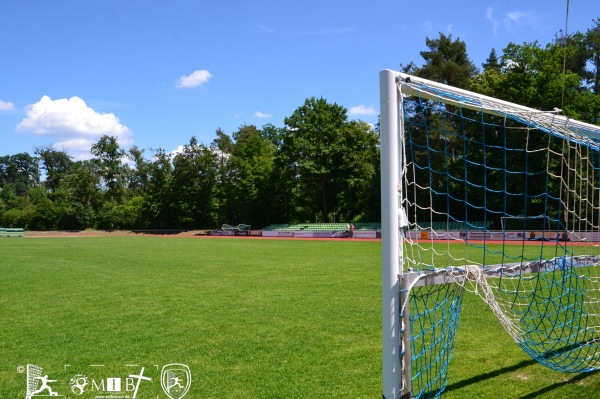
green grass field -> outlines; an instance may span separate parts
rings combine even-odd
[[[30,363],[42,367],[51,379],[59,380],[51,385],[65,397],[94,398],[102,393],[89,391],[79,397],[72,394],[67,380],[79,372],[94,380],[138,374],[141,366],[153,381],[141,383],[137,398],[166,398],[158,382],[162,365],[179,362],[190,366],[193,382],[186,398],[381,398],[381,355],[380,242],[142,237],[109,237],[105,238],[16,238],[0,240],[0,398],[25,398],[27,377],[17,369]],[[565,374],[552,371],[532,362],[508,337],[485,304],[470,294],[465,299],[446,398],[596,398],[600,385],[599,374]]]

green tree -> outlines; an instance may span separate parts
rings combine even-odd
[[[72,172],[62,179],[59,185],[58,193],[62,198],[61,212],[64,218],[62,223],[64,228],[71,229],[79,229],[92,228],[96,226],[96,219],[101,203],[101,193],[98,186],[100,182],[96,163],[89,161],[79,161],[73,163]]]
[[[509,43],[503,51],[501,70],[493,68],[486,69],[472,82],[471,89],[482,94],[541,110],[550,111],[559,107],[569,117],[597,124],[600,113],[599,98],[585,88],[586,76],[586,68],[589,58],[589,51],[586,46],[586,37],[578,32],[568,36],[557,36],[554,42],[542,47],[538,42],[518,44]],[[477,170],[477,165],[485,163],[491,168],[492,172],[488,173],[486,185],[494,190],[531,194],[527,209],[523,209],[523,201],[509,201],[506,205],[506,212],[514,214],[540,214],[544,212],[543,205],[536,195],[547,190],[560,196],[555,187],[545,187],[545,179],[527,178],[533,176],[543,176],[546,172],[546,167],[558,169],[553,173],[560,174],[560,164],[547,164],[542,152],[505,151],[502,163],[498,163],[499,157],[491,151],[483,152],[474,145],[470,145],[468,155],[472,162],[456,169],[457,175],[468,174],[473,184],[483,184],[481,171]],[[533,130],[526,136],[519,134],[510,135],[503,131],[487,128],[485,139],[477,135],[477,130],[468,131],[469,143],[485,142],[488,148],[525,148],[525,144],[532,148],[537,148],[542,145],[552,145],[553,151],[559,152],[563,151],[562,144],[556,140],[549,144],[547,136]],[[515,175],[505,182],[501,174],[495,177],[494,167],[500,170],[506,167],[522,168],[527,164],[527,174]],[[501,209],[501,204],[493,204],[493,196],[489,194],[486,200],[489,206]],[[496,122],[501,127],[505,121],[490,117],[489,123],[490,128]],[[470,198],[468,202],[482,204],[484,198]]]
[[[332,184],[340,167],[335,161],[344,150],[341,146],[341,140],[347,119],[346,108],[337,104],[330,104],[323,98],[307,98],[304,104],[293,112],[292,116],[284,118],[287,129],[284,133],[280,153],[285,159],[286,164],[295,178],[289,182],[294,184],[294,180],[297,185],[295,193],[296,209],[300,218],[304,220],[310,220],[315,213],[321,211],[325,216],[335,209],[335,199],[337,195]]]
[[[41,163],[46,175],[46,178],[44,182],[45,187],[49,189],[52,193],[56,191],[61,181],[68,173],[73,162],[70,156],[63,150],[57,150],[50,146],[40,147],[35,149],[35,154],[39,156]]]
[[[282,142],[282,129],[277,127],[272,124],[264,124],[261,130],[261,134],[264,139],[269,141],[277,149],[281,148]]]
[[[293,168],[290,167],[286,153],[282,150],[284,138],[288,132],[287,128],[283,127],[277,127],[272,124],[265,124],[261,130],[262,139],[268,142],[273,150],[274,150],[272,168],[269,179],[266,183],[270,190],[269,211],[268,219],[264,220],[265,224],[296,220],[296,198],[298,188],[296,184],[298,180]]]
[[[230,168],[230,160],[234,146],[232,138],[225,133],[220,127],[215,131],[217,137],[213,141],[210,146],[211,150],[217,156],[216,171],[217,183],[218,217],[217,221],[218,225],[224,224],[226,219],[231,218],[231,211],[229,208],[229,201],[227,201],[232,183],[228,177]]]
[[[128,174],[127,185],[128,189],[134,193],[141,194],[147,189],[149,177],[149,162],[144,157],[144,150],[134,145],[129,150],[127,154],[128,158],[134,163],[134,169],[127,169]]]
[[[108,199],[119,202],[123,196],[124,180],[124,169],[122,159],[125,155],[125,151],[121,149],[116,137],[112,136],[104,135],[91,148],[91,152],[94,157],[94,161],[98,167],[97,172],[107,189],[107,195]]]
[[[596,24],[585,33],[585,43],[587,51],[589,64],[590,68],[587,71],[586,76],[586,80],[592,91],[595,95],[600,95],[600,18],[596,18],[593,22]]]
[[[171,161],[171,156],[162,149],[158,149],[154,151],[154,161],[148,164],[148,182],[147,187],[144,193],[144,199],[142,207],[142,216],[147,225],[144,227],[161,228],[171,228],[175,227],[173,208],[171,201],[171,197],[173,173],[173,167]]]
[[[546,46],[546,48],[555,47],[562,58],[561,63],[565,70],[572,72],[583,78],[585,78],[587,72],[586,70],[588,61],[590,57],[590,51],[587,47],[586,36],[580,32],[576,32],[572,34],[565,35],[562,31],[555,35],[554,42]],[[584,79],[581,82],[584,83]]]
[[[362,121],[351,121],[344,127],[344,132],[340,140],[340,146],[344,150],[336,155],[340,157],[336,162],[340,167],[339,175],[341,178],[333,181],[339,185],[336,189],[338,196],[337,200],[338,206],[337,211],[346,216],[347,221],[356,220],[368,222],[380,220],[380,164],[379,137],[370,125]]]
[[[486,59],[485,63],[481,64],[484,71],[491,70],[495,70],[500,71],[501,67],[502,66],[499,58],[498,57],[495,49],[492,49],[487,59]]]
[[[500,99],[541,110],[551,111],[555,108],[563,109],[566,115],[572,118],[593,123],[597,121],[600,110],[597,96],[587,90],[581,90],[582,84],[585,80],[584,71],[581,60],[583,56],[579,53],[585,47],[579,44],[565,47],[561,42],[552,43],[542,47],[536,42],[519,45],[511,43],[503,50],[501,70],[487,69],[473,80],[471,90]],[[566,53],[567,59],[578,60],[566,64],[577,70],[566,69],[563,74],[563,65]],[[577,43],[583,40],[580,35],[573,35],[572,43]]]
[[[57,203],[48,197],[46,189],[41,186],[29,188],[27,197],[28,201],[27,229],[32,230],[55,230],[60,227],[61,217],[61,210]]]
[[[27,220],[25,208],[26,208],[28,202],[25,196],[18,196],[13,188],[9,184],[5,184],[0,190],[0,225],[3,226],[27,228]]]
[[[29,188],[39,185],[40,181],[40,175],[38,159],[26,153],[20,153],[13,155],[0,156],[0,187],[9,186],[19,196],[25,196]]]
[[[477,75],[477,69],[468,56],[465,42],[458,39],[452,41],[452,35],[447,36],[441,33],[438,39],[434,39],[426,38],[426,44],[429,50],[420,52],[420,54],[425,61],[424,65],[415,69],[414,74],[421,77],[456,87],[468,89],[472,78]]]
[[[424,100],[420,103],[407,103],[404,116],[411,122],[411,128],[406,138],[414,144],[411,151],[406,154],[407,161],[428,167],[438,173],[432,173],[428,188],[424,190],[411,186],[406,190],[415,190],[408,195],[417,198],[417,202],[429,203],[431,192],[444,192],[452,181],[448,181],[443,173],[450,158],[463,150],[463,144],[459,135],[455,134],[460,129],[460,125],[453,121],[448,122],[441,119],[438,112],[446,110],[453,111],[453,106],[439,106],[431,101]],[[472,80],[477,74],[477,69],[469,58],[465,42],[440,33],[438,39],[426,38],[426,45],[429,50],[420,53],[425,62],[423,66],[419,67],[412,63],[407,66],[410,74],[460,88],[470,89]],[[500,73],[496,65],[498,61],[496,54],[493,50],[484,65],[488,74]],[[433,196],[430,200],[439,202],[434,206],[444,209],[446,200],[440,196]],[[407,171],[415,174],[415,179],[430,177],[418,175],[425,174],[426,169],[417,169]],[[430,222],[430,215],[418,215],[417,217]],[[431,152],[427,149],[435,147],[436,151]],[[454,212],[461,212],[456,208]]]
[[[17,196],[15,192],[10,185],[6,184],[0,189],[0,200],[3,204],[6,209],[16,208],[20,207],[22,201],[22,197]]]
[[[322,215],[322,220],[333,221],[334,212],[336,221],[367,220],[378,220],[380,211],[379,188],[379,137],[371,126],[361,121],[348,121],[345,108],[337,104],[330,104],[324,98],[317,99],[313,97],[309,99],[289,117],[285,119],[286,129],[281,132],[281,145],[277,151],[271,174],[279,182],[283,182],[284,186],[274,185],[272,190],[281,199],[286,199],[290,202],[277,201],[277,215],[281,215],[281,210],[290,210],[289,216],[292,220],[305,222],[315,220],[315,215]]]
[[[199,228],[214,227],[217,221],[217,205],[214,194],[216,187],[216,156],[210,148],[198,142],[196,138],[192,137],[189,143],[184,145],[182,151],[173,157],[172,203],[176,217],[175,221],[178,228]]]
[[[276,148],[269,138],[264,137],[262,131],[251,125],[243,125],[233,135],[234,143],[232,156],[230,161],[231,169],[230,179],[231,183],[232,223],[242,223],[263,226],[274,222],[271,202],[273,193],[272,176]]]
[[[113,201],[105,201],[102,205],[98,213],[97,223],[97,227],[103,229],[115,230],[132,229],[138,229],[145,228],[141,218],[142,214],[143,198],[140,196],[136,196],[123,202],[125,203],[117,203]]]

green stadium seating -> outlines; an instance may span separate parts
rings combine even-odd
[[[381,223],[304,223],[302,224],[272,224],[261,229],[265,231],[345,231],[348,229],[348,225],[353,224],[356,230],[367,231],[381,231]]]
[[[24,229],[22,228],[0,228],[0,238],[5,237],[24,237]]]

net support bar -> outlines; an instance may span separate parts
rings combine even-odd
[[[488,277],[513,277],[542,272],[547,272],[559,269],[573,269],[586,267],[600,264],[600,256],[595,255],[593,256],[584,255],[580,256],[557,257],[553,259],[523,263],[510,263],[499,265],[492,265],[485,267],[478,265],[471,266],[477,269],[479,273]],[[459,267],[453,268],[419,271],[410,270],[399,276],[404,281],[403,285],[409,289],[415,287],[455,283],[462,283],[474,269]]]

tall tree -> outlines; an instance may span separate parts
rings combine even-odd
[[[142,212],[143,218],[147,221],[148,227],[159,228],[175,228],[175,216],[173,213],[173,207],[171,199],[173,172],[171,160],[171,156],[162,149],[158,149],[154,151],[153,161],[148,166],[148,182],[147,187],[144,193],[144,201],[142,207]]]
[[[73,163],[71,171],[65,178],[60,181],[58,191],[64,199],[62,205],[64,216],[63,227],[70,229],[80,229],[96,227],[96,220],[101,201],[101,194],[99,188],[98,166],[93,162],[89,161],[80,161]]]
[[[281,154],[286,157],[287,165],[298,178],[298,193],[302,194],[297,198],[300,212],[305,219],[320,210],[326,218],[335,205],[336,194],[333,189],[332,180],[336,178],[336,173],[340,167],[335,161],[344,150],[341,146],[341,140],[347,119],[346,108],[337,104],[330,104],[323,98],[307,98],[304,105],[295,110],[291,116],[284,119],[287,129],[283,136]]]
[[[252,125],[243,125],[233,135],[235,142],[231,159],[231,194],[232,207],[234,212],[232,223],[243,223],[255,225],[266,225],[274,222],[271,202],[274,190],[272,186],[272,175],[276,148],[270,139],[264,137],[261,131]]]
[[[172,204],[175,210],[177,228],[200,228],[215,227],[217,210],[214,192],[216,184],[216,156],[208,147],[198,142],[196,138],[192,137],[189,143],[183,146],[182,152],[176,154],[173,159]]]
[[[112,136],[104,135],[91,148],[91,152],[94,157],[94,161],[98,167],[98,172],[100,177],[107,188],[107,195],[109,199],[118,201],[122,198],[124,183],[124,169],[122,159],[125,155],[125,151],[120,146],[116,137]]]
[[[426,63],[418,68],[413,62],[406,67],[411,69],[409,73],[428,79],[460,88],[470,89],[472,80],[477,74],[477,69],[468,56],[465,42],[440,33],[437,39],[425,39],[428,50],[420,53]],[[414,122],[414,126],[429,126],[430,130],[413,127],[410,132],[410,140],[417,144],[414,151],[406,155],[408,159],[422,165],[428,165],[434,170],[442,170],[446,160],[442,157],[432,157],[425,149],[429,146],[451,154],[455,152],[458,148],[462,149],[462,144],[457,135],[449,134],[431,134],[431,132],[453,131],[457,126],[445,125],[436,114],[436,107],[426,101],[422,104],[406,103],[405,117]],[[493,50],[483,66],[489,74],[500,73],[496,65],[498,61],[495,52]],[[433,174],[430,184],[431,190],[439,190],[446,187],[447,182],[443,174]],[[416,190],[414,195],[423,197],[418,201],[428,201],[429,193],[425,190]],[[418,215],[419,218],[429,218],[429,215]],[[453,106],[444,106],[445,110]],[[435,196],[434,201],[439,199]]]
[[[591,87],[592,92],[597,95],[600,95],[600,18],[596,18],[594,21],[595,25],[586,32],[585,37],[585,42],[588,53],[588,59],[590,68],[587,72],[586,78],[587,82]]]
[[[264,124],[261,130],[261,134],[264,139],[270,141],[274,145],[276,149],[280,149],[282,142],[282,129],[277,127],[272,124]]]
[[[134,164],[133,170],[130,170],[128,181],[128,188],[135,193],[143,193],[147,189],[149,176],[149,162],[144,157],[144,149],[141,149],[134,145],[129,150],[127,156]]]
[[[561,66],[567,71],[573,72],[582,78],[586,76],[586,69],[588,61],[590,57],[590,51],[587,47],[586,36],[579,32],[566,35],[562,31],[555,35],[554,42],[547,45],[546,50],[555,47],[561,58]]]
[[[40,175],[38,159],[26,153],[20,153],[13,155],[0,156],[0,187],[10,187],[19,196],[25,196],[29,188],[37,186],[40,182]]]
[[[231,216],[227,210],[229,203],[226,201],[231,185],[230,181],[228,177],[230,166],[229,161],[233,152],[234,145],[232,138],[225,133],[219,127],[216,132],[216,137],[211,144],[210,148],[215,154],[217,158],[216,171],[217,180],[218,216],[218,225],[223,225],[226,218]]]
[[[435,39],[426,38],[426,44],[429,50],[420,52],[420,55],[425,59],[425,64],[421,67],[416,69],[415,74],[421,77],[460,88],[468,88],[471,80],[477,73],[477,69],[468,56],[465,42],[458,39],[452,41],[452,35],[447,36],[440,32],[439,38]]]
[[[509,43],[503,52],[502,61],[502,67],[500,71],[490,69],[486,70],[472,81],[472,90],[490,96],[545,111],[561,108],[569,117],[597,124],[600,110],[599,98],[586,90],[580,90],[585,78],[581,62],[572,61],[568,64],[577,70],[566,69],[563,74],[563,65],[566,51],[567,59],[581,60],[582,45],[564,46],[561,42],[551,43],[542,48],[537,42],[520,44]],[[573,35],[573,43],[581,39],[579,35]]]
[[[70,156],[63,150],[57,150],[51,146],[41,147],[35,149],[35,154],[39,156],[46,175],[46,178],[44,182],[45,187],[49,189],[51,192],[55,192],[59,186],[60,182],[68,173],[73,162]]]
[[[345,125],[344,132],[340,140],[340,145],[343,151],[337,154],[339,158],[335,161],[340,166],[339,179],[334,180],[338,194],[337,201],[338,206],[337,210],[349,220],[373,221],[380,220],[380,163],[379,138],[374,129],[364,121],[350,121]]]
[[[492,49],[488,57],[482,65],[483,70],[486,71],[492,69],[490,70],[495,70],[499,71],[500,70],[502,65],[501,64],[500,60],[497,55],[496,50],[492,48]]]

